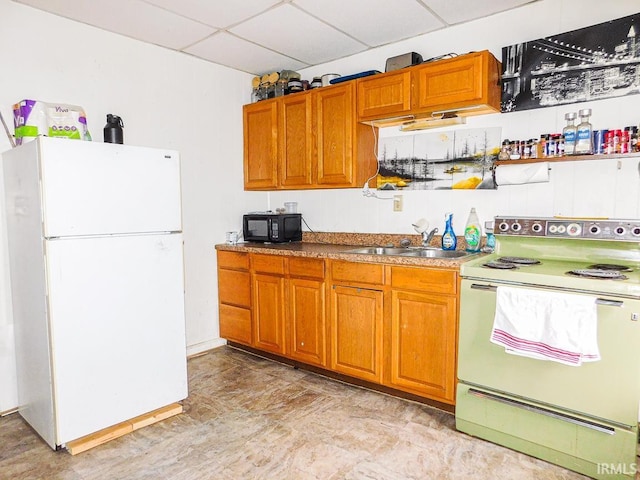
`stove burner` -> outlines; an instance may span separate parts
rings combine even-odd
[[[568,274],[585,278],[602,279],[625,280],[629,278],[617,271],[598,269],[579,269],[577,270],[572,270],[566,273]]]
[[[587,267],[589,269],[594,269],[608,271],[628,272],[632,271],[632,269],[626,266],[613,264],[595,264]]]
[[[510,264],[525,265],[531,265],[540,264],[540,261],[535,259],[522,257],[500,257],[497,261]]]
[[[497,261],[491,261],[487,262],[482,265],[488,268],[499,269],[514,269],[518,268],[516,264]]]

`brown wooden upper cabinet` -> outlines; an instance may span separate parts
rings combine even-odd
[[[454,112],[460,116],[474,115],[499,112],[501,91],[499,83],[501,64],[488,50],[462,55],[454,58],[436,61],[383,74],[367,77],[357,80],[357,117],[360,122],[377,122],[380,126],[397,124],[416,118],[426,117],[443,112]]]
[[[243,109],[244,137],[244,185],[247,190],[301,189],[362,187],[365,181],[375,173],[374,141],[375,137],[372,127],[357,123],[356,118],[356,102],[355,81],[338,85],[325,87],[246,105]]]

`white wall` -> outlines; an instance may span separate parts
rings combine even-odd
[[[242,213],[259,207],[255,195],[242,193],[242,105],[250,100],[251,75],[96,29],[5,0],[0,0],[0,55],[2,62],[0,81],[0,111],[12,128],[12,104],[24,98],[74,104],[84,107],[94,141],[103,141],[102,129],[108,113],[119,114],[124,120],[124,139],[126,144],[177,149],[181,152],[185,251],[187,340],[190,354],[220,344],[217,317],[217,283],[214,244],[224,241],[224,231],[239,228]],[[0,413],[16,406],[13,358],[12,322],[9,300],[5,229],[2,222],[0,232]],[[11,147],[4,130],[0,128],[0,153]]]
[[[495,191],[404,191],[404,212],[393,212],[392,203],[363,197],[360,190],[286,192],[270,193],[271,207],[280,206],[284,201],[295,200],[313,230],[323,231],[415,233],[410,224],[422,216],[443,232],[445,212],[454,212],[454,227],[458,235],[462,233],[470,208],[475,205],[482,222],[500,214],[550,216],[554,215],[640,217],[640,184],[637,167],[638,160],[624,160],[619,171],[616,160],[552,163],[551,182],[521,186],[504,186]],[[411,51],[419,52],[425,59],[451,52],[462,54],[470,51],[489,50],[500,60],[502,47],[580,28],[640,12],[638,0],[614,0],[608,3],[597,0],[544,0],[517,9],[474,22],[418,37],[303,71],[303,79],[330,72],[345,75],[375,69],[384,71],[386,58]],[[595,129],[636,125],[640,122],[640,94],[617,99],[471,118],[463,128],[502,126],[503,138],[522,139],[537,137],[542,133],[561,131],[565,123],[564,113],[582,108],[593,108],[592,122]],[[387,128],[380,131],[381,136],[399,134],[398,128]]]

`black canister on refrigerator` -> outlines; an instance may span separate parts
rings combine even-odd
[[[123,144],[123,123],[122,119],[118,116],[111,114],[107,114],[107,122],[103,130],[104,134],[104,143],[110,143]]]

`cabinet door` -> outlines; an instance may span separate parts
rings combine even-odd
[[[325,340],[326,336],[325,313],[325,286],[324,281],[296,278],[289,278],[289,324],[291,339],[291,345],[290,356],[301,361],[322,366],[326,366],[326,345]]]
[[[278,163],[277,118],[278,104],[276,100],[267,100],[243,106],[244,147],[244,189],[273,189],[277,187],[278,181],[278,173],[277,169]]]
[[[452,110],[460,107],[483,104],[486,100],[485,89],[487,72],[483,66],[486,62],[485,54],[481,53],[471,54],[452,59],[438,61],[431,64],[426,64],[413,70],[415,87],[412,105],[414,110],[431,112],[441,110]],[[498,74],[497,69],[495,73],[496,79]]]
[[[332,290],[331,307],[331,368],[335,371],[381,384],[382,378],[383,312],[383,292],[381,291],[339,286],[334,286]]]
[[[252,274],[254,347],[282,355],[285,352],[284,325],[284,277],[265,274]]]
[[[456,300],[454,296],[436,295],[424,293],[414,293],[392,290],[391,350],[391,386],[453,404],[455,395],[456,341],[457,334],[456,321]]]
[[[399,116],[408,115],[411,109],[411,71],[402,71],[397,73],[369,77],[357,80],[357,109],[358,121],[395,117]]]
[[[318,185],[346,186],[354,186],[354,153],[355,99],[353,82],[348,82],[343,85],[322,88],[312,92],[315,97],[316,115],[316,121],[315,130],[317,138],[317,148],[318,176],[317,181]]]
[[[315,175],[312,175],[314,168],[313,161],[312,110],[312,96],[307,94],[301,95],[290,95],[281,99],[281,106],[278,132],[281,156],[280,171],[280,184],[284,187],[299,187],[309,186],[315,181]]]

